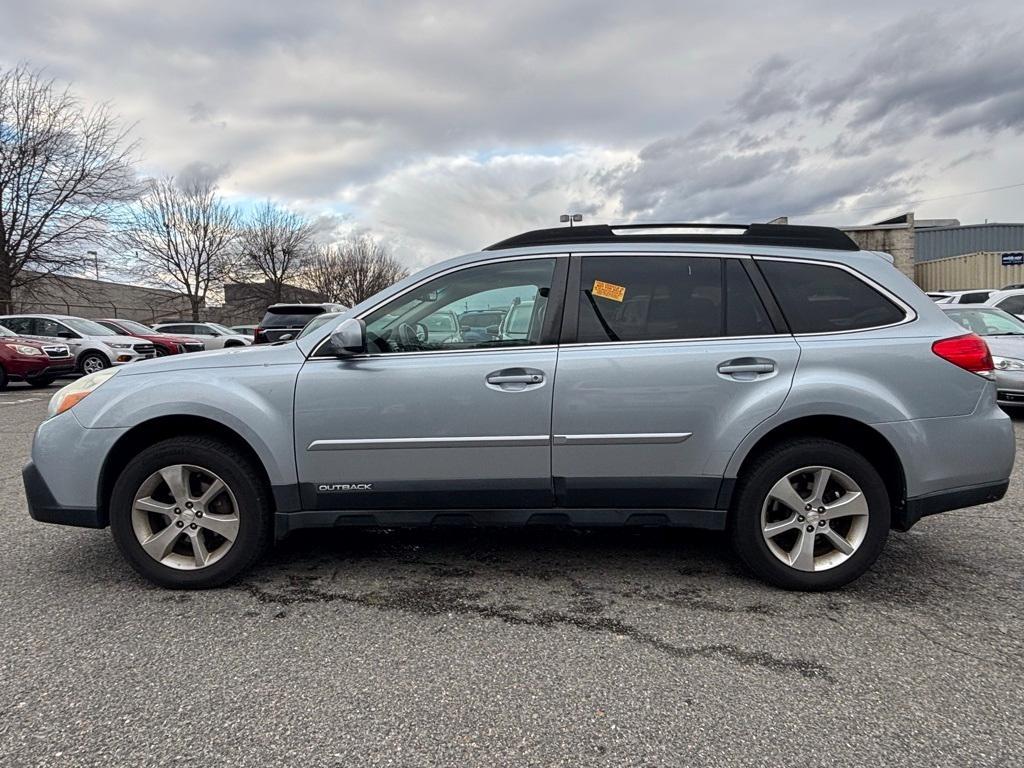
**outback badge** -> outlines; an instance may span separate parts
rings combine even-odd
[[[333,483],[331,484],[320,484],[317,488],[318,492],[323,493],[327,493],[351,491],[369,491],[373,490],[373,483]]]

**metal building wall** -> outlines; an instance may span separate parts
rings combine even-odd
[[[964,254],[987,252],[1024,251],[1024,224],[1002,224],[997,223],[953,227],[919,228],[915,234],[915,261],[919,263]]]
[[[1003,266],[1001,262],[1002,254],[1006,251],[974,253],[927,261],[920,261],[915,264],[914,280],[924,291],[959,290],[982,288],[1001,288],[1010,283],[1024,283],[1024,265]],[[917,236],[919,244],[922,232],[918,231]]]

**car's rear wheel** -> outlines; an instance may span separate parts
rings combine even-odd
[[[889,495],[880,474],[865,457],[845,445],[824,439],[803,439],[774,448],[756,459],[740,480],[729,525],[733,544],[743,562],[760,578],[785,589],[824,590],[841,587],[863,574],[877,560],[887,538],[891,515]]]
[[[104,355],[97,353],[87,353],[80,359],[80,368],[84,374],[92,374],[110,367],[110,362]]]
[[[110,525],[117,545],[135,569],[151,581],[168,588],[205,588],[223,585],[251,566],[268,546],[271,534],[271,503],[263,483],[248,458],[226,443],[200,435],[168,439],[145,449],[128,464],[116,482],[110,502]]]

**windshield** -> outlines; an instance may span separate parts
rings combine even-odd
[[[205,324],[222,334],[229,335],[238,335],[233,331],[226,327],[216,323],[210,323]]]
[[[86,336],[102,336],[121,335],[100,324],[93,321],[80,318],[62,318],[60,321],[79,333]]]
[[[152,328],[148,327],[141,323],[135,321],[119,319],[115,322],[131,334],[152,334],[155,332]]]
[[[1012,315],[999,309],[960,309],[947,311],[948,315],[966,329],[981,336],[989,336],[1024,335],[1024,323]]]
[[[0,325],[0,337],[13,337],[17,335],[4,326]]]
[[[305,337],[317,329],[323,326],[330,321],[336,319],[340,313],[324,313],[317,316],[305,326],[305,328],[294,338],[299,339]]]

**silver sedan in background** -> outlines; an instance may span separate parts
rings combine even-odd
[[[949,316],[969,331],[985,338],[992,354],[997,388],[997,400],[1002,405],[1024,405],[1024,322],[1015,316],[995,307],[968,307],[961,305],[939,305]]]

